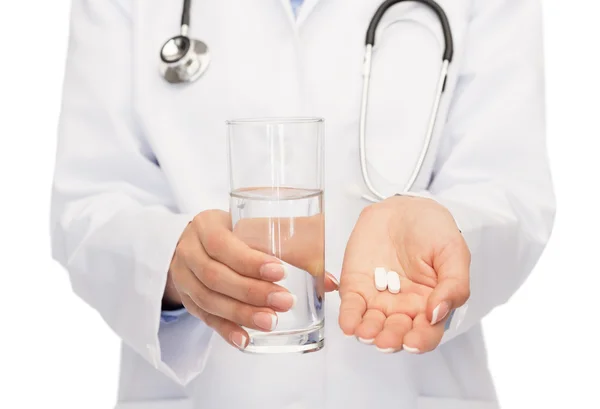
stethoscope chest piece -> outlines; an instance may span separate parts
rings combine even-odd
[[[160,72],[166,81],[173,84],[193,82],[203,75],[206,71],[210,63],[210,55],[208,46],[203,41],[192,39],[183,35],[178,35],[165,42],[161,49],[160,56]]]

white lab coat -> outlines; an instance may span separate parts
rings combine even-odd
[[[74,0],[53,195],[52,225],[53,255],[68,269],[74,291],[97,311],[123,341],[118,409],[226,409],[242,407],[272,409],[357,409],[361,408],[480,409],[497,407],[497,399],[488,368],[480,322],[491,310],[507,301],[531,272],[549,238],[556,208],[545,146],[544,78],[539,0],[438,0],[447,12],[454,34],[455,54],[432,146],[414,191],[433,197],[452,211],[472,251],[472,295],[461,327],[447,332],[440,347],[420,357],[403,352],[387,355],[342,335],[337,323],[339,293],[329,294],[326,300],[326,348],[316,354],[280,356],[257,356],[238,352],[191,315],[169,325],[160,321],[161,298],[172,254],[183,227],[198,211],[229,208],[224,120],[237,117],[314,115],[326,118],[326,262],[328,271],[339,274],[345,244],[361,209],[365,206],[358,156],[358,126],[364,39],[368,23],[381,0],[306,0],[296,21],[287,0],[229,0],[193,2],[191,36],[204,40],[211,47],[213,62],[203,78],[192,84],[175,87],[163,81],[158,72],[158,51],[166,39],[177,33],[182,1],[159,0]],[[374,58],[367,144],[370,170],[376,187],[388,195],[398,192],[410,175],[422,144],[440,66],[443,38],[435,15],[416,3],[403,3],[385,14]]]

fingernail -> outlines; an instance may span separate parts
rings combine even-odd
[[[230,337],[231,341],[238,349],[243,350],[246,348],[247,337],[241,333],[233,332]]]
[[[376,349],[382,353],[388,354],[390,353],[394,353],[396,350],[393,348],[382,348],[376,347]]]
[[[336,288],[339,288],[340,283],[339,282],[335,276],[331,274],[328,274],[329,277],[336,286]]]
[[[411,353],[415,354],[419,354],[420,353],[419,349],[410,347],[406,345],[403,345],[403,349],[408,352]]]
[[[374,339],[367,339],[359,337],[357,337],[359,341],[360,342],[367,345],[371,345],[374,341]]]
[[[349,335],[342,332],[345,337],[348,338],[355,338],[355,336],[353,335]]]
[[[294,307],[297,300],[296,296],[288,292],[282,291],[274,292],[269,294],[267,298],[267,303],[271,306],[277,309],[286,311]]]
[[[262,278],[266,280],[273,281],[278,281],[282,280],[287,277],[287,271],[285,267],[281,264],[275,263],[269,263],[262,266],[259,271]]]
[[[253,315],[253,321],[255,325],[265,330],[270,331],[274,330],[277,325],[277,316],[274,314],[263,312],[258,312]]]
[[[433,310],[432,317],[431,325],[435,325],[446,317],[450,310],[449,305],[449,304],[445,301],[441,303]]]

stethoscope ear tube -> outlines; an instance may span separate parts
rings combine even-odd
[[[445,44],[445,47],[442,59],[452,63],[454,48],[452,34],[449,21],[445,12],[441,6],[433,0],[385,0],[376,11],[369,25],[366,36],[366,45],[375,46],[376,31],[386,11],[393,6],[399,3],[409,1],[420,3],[429,6],[436,14],[440,22],[443,32]]]

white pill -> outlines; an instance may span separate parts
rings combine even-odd
[[[392,271],[388,271],[390,272],[387,272],[387,285],[388,289],[391,293],[396,294],[400,292],[401,285],[399,276],[396,272]]]
[[[387,288],[388,282],[387,278],[386,271],[383,267],[376,267],[374,275],[376,289],[380,291],[385,291]]]

